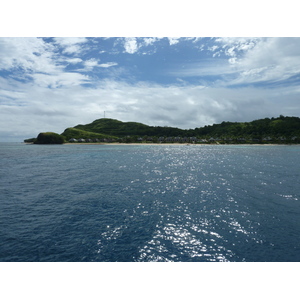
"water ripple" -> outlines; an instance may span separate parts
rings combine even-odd
[[[78,146],[42,146],[6,145],[0,149],[0,195],[0,261],[219,261],[300,261],[300,212],[299,167],[300,147],[208,146]]]

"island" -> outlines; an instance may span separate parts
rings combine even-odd
[[[80,124],[66,129],[60,134],[52,132],[42,132],[35,138],[24,140],[25,143],[44,144],[83,143],[139,143],[143,144],[156,143],[212,144],[296,144],[300,143],[300,118],[296,117],[281,116],[274,118],[267,118],[256,120],[249,122],[225,122],[192,129],[182,129],[174,127],[162,126],[149,126],[141,123],[133,122],[124,122],[114,119],[102,118],[85,125]]]

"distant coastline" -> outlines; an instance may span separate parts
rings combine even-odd
[[[63,144],[66,145],[83,145],[81,146],[90,145],[95,145],[104,146],[109,145],[116,146],[120,145],[121,146],[168,146],[293,146],[299,146],[300,144],[203,144],[198,143],[196,144],[173,143],[117,143],[119,142],[110,143],[71,143],[67,142]]]
[[[255,144],[263,145],[300,144],[300,118],[296,117],[286,117],[282,115],[276,118],[268,118],[256,120],[249,122],[225,122],[192,129],[183,129],[165,126],[149,126],[141,123],[133,122],[124,122],[114,119],[102,118],[85,125],[78,125],[65,129],[63,133],[59,134],[52,132],[42,132],[35,138],[24,140],[24,142],[32,142],[38,144],[60,144],[64,143],[85,144],[121,144],[171,144],[179,145],[183,144],[212,144],[216,145],[220,144],[227,145],[257,145]]]

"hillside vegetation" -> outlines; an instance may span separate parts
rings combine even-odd
[[[36,144],[62,144],[65,142],[64,138],[60,135],[56,133],[50,132],[42,132],[44,133],[39,133],[39,134],[34,142]]]
[[[65,141],[77,141],[82,138],[84,141],[109,142],[155,142],[163,143],[166,142],[178,142],[184,143],[188,142],[197,143],[218,143],[222,144],[251,143],[281,143],[285,144],[290,143],[300,143],[300,118],[279,116],[278,118],[268,118],[256,120],[249,122],[225,122],[192,129],[182,129],[171,127],[149,126],[141,123],[133,122],[123,122],[118,120],[105,118],[98,119],[89,124],[83,125],[81,124],[74,127],[68,128],[59,136]]]
[[[249,140],[253,139],[263,141],[271,140],[275,141],[277,140],[281,141],[288,140],[296,140],[300,138],[300,118],[296,117],[287,117],[281,116],[277,118],[268,118],[257,120],[250,122],[223,122],[220,124],[215,124],[211,126],[207,126],[200,128],[195,128],[195,134],[201,136],[210,136],[221,137],[227,139],[244,139]]]
[[[170,127],[149,126],[141,123],[135,122],[124,122],[113,119],[104,118],[93,121],[92,123],[85,125],[78,125],[73,128],[80,129],[86,131],[105,134],[112,136],[123,137],[130,135],[131,136],[142,136],[146,135],[151,136],[159,136],[164,135],[168,136],[171,135],[176,136],[185,134],[186,130]]]
[[[145,140],[156,142],[161,141],[178,141],[186,142],[192,140],[188,138],[194,137],[193,141],[204,142],[219,142],[230,143],[247,142],[252,143],[256,142],[261,143],[279,142],[277,143],[290,142],[299,142],[300,134],[300,118],[296,117],[287,117],[281,116],[277,118],[268,118],[256,120],[249,122],[223,122],[219,124],[215,124],[193,129],[187,129],[187,130],[171,127],[149,126],[141,123],[133,122],[122,122],[118,120],[104,118],[96,120],[89,124],[75,126],[74,128],[87,132],[91,132],[111,136],[117,137],[123,141],[131,142]]]
[[[117,137],[91,131],[86,130],[82,130],[75,127],[76,128],[68,128],[61,134],[65,139],[67,141],[71,139],[71,138],[80,139],[78,138],[89,139],[112,139],[112,138],[116,139]]]

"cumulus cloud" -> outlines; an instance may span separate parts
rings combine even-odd
[[[41,39],[33,38],[0,38],[0,69],[8,70],[13,69],[20,68],[26,71],[41,72],[54,72],[58,70],[59,66],[57,66],[54,60],[55,53],[53,45],[46,43]]]
[[[179,43],[179,39],[181,38],[173,37],[168,37],[169,43],[170,45],[174,45],[178,43]]]
[[[73,58],[58,56],[54,45],[46,42],[40,38],[0,38],[0,69],[13,72],[10,76],[21,81],[29,77],[32,81],[29,85],[55,88],[68,85],[72,85],[71,86],[88,82],[89,78],[85,75],[79,73],[69,72],[65,71],[64,63],[71,64],[81,63],[83,59],[77,58]],[[60,42],[70,45],[65,39]],[[73,43],[77,40],[73,40]]]
[[[143,42],[145,46],[149,46],[154,44],[155,42],[159,40],[159,38],[153,37],[149,38],[151,37],[147,38],[143,38]]]
[[[130,38],[125,38],[124,40],[124,44],[125,52],[130,53],[128,54],[132,54],[138,51],[139,48],[138,45],[136,38],[132,37],[128,37]]]

